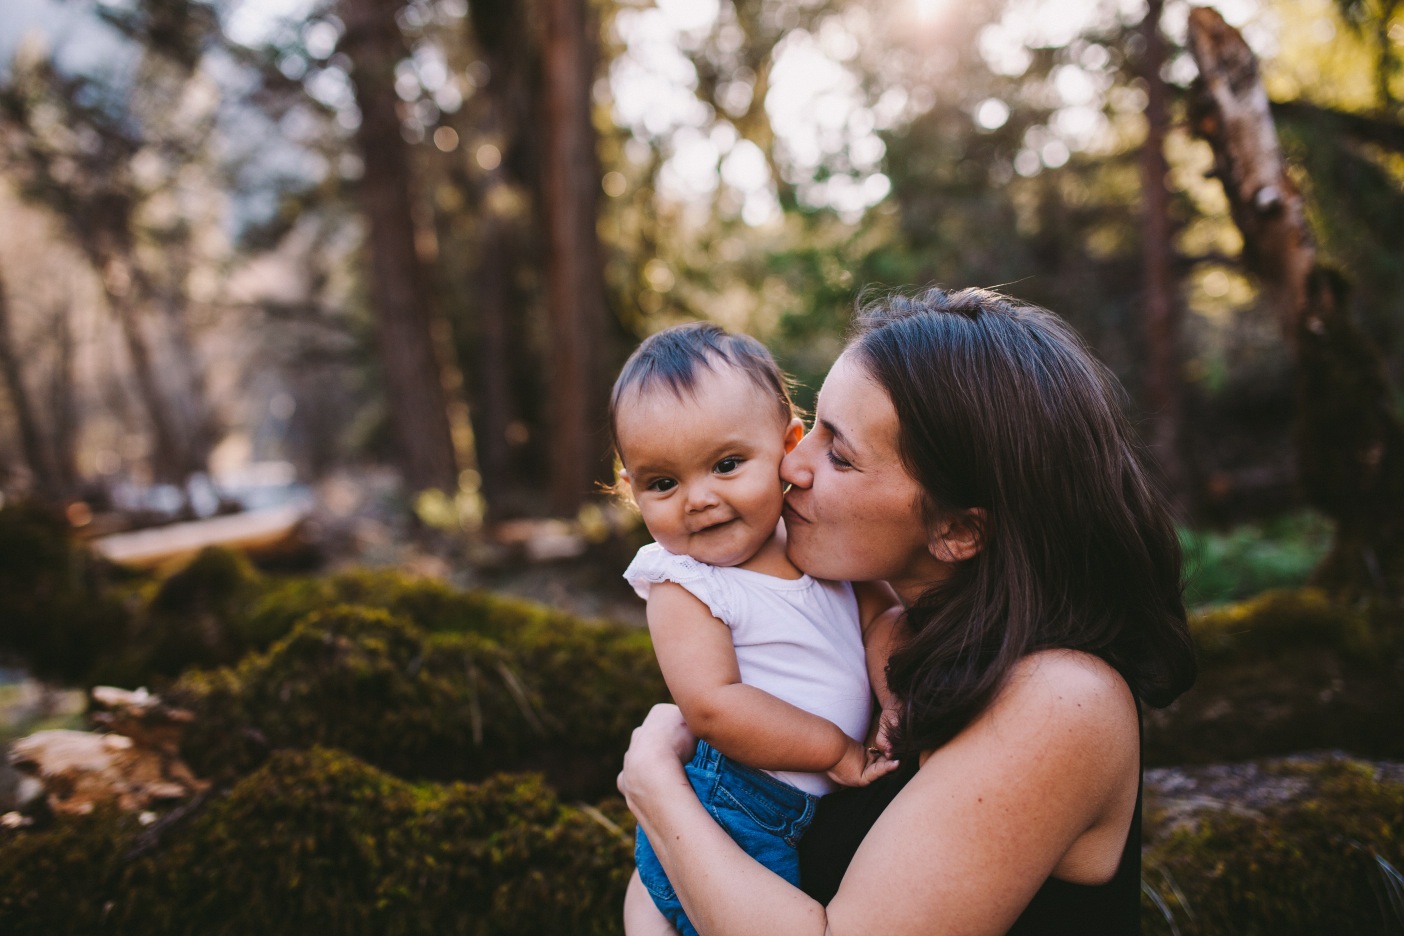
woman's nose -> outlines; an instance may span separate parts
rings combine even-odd
[[[780,467],[780,478],[785,484],[804,489],[811,486],[813,478],[812,462],[810,454],[812,435],[807,435],[783,457]]]

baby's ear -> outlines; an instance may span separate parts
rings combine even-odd
[[[784,437],[784,449],[786,453],[791,452],[804,436],[804,424],[799,418],[793,418],[786,427]]]
[[[970,508],[952,514],[938,522],[928,537],[928,548],[931,554],[940,561],[951,563],[964,561],[973,557],[983,548],[986,513],[983,508]]]

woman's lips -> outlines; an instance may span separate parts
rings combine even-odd
[[[808,524],[809,520],[805,516],[798,511],[787,501],[786,501],[782,510],[782,516],[787,523],[795,521]]]

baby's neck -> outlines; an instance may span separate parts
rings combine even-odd
[[[802,577],[803,573],[791,563],[786,554],[786,542],[784,526],[780,524],[775,532],[750,559],[736,567],[782,579],[796,580]]]

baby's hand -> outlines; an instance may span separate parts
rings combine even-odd
[[[898,767],[898,762],[889,758],[886,754],[874,747],[866,747],[855,741],[851,741],[842,758],[827,771],[827,776],[840,785],[850,787],[858,787],[865,786]]]

